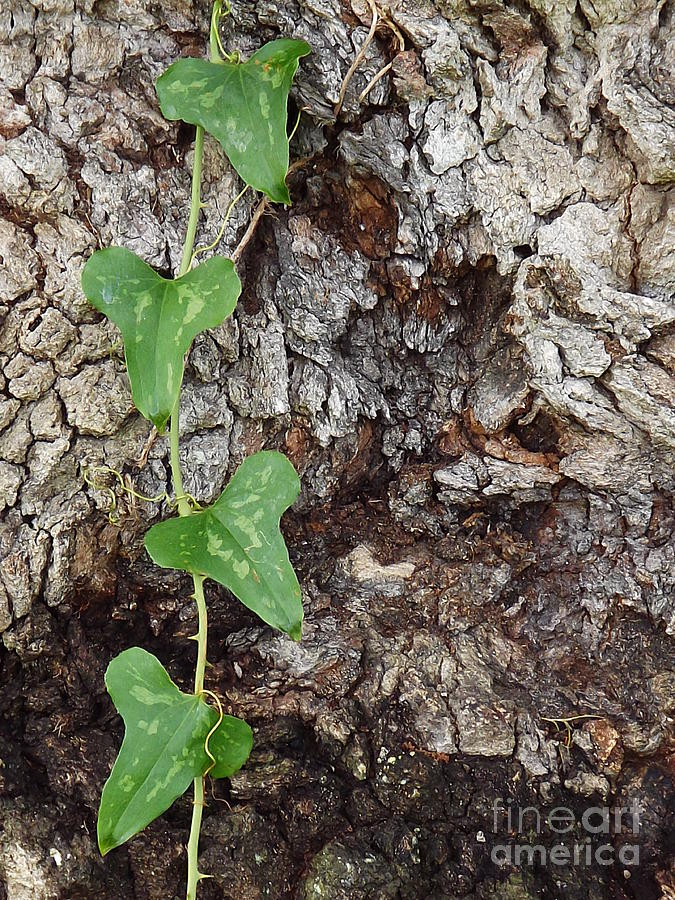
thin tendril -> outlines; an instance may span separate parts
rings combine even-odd
[[[107,494],[110,501],[110,508],[108,512],[108,517],[111,524],[119,525],[119,516],[114,514],[118,507],[116,494],[111,487],[96,480],[96,475],[111,475],[115,477],[123,494],[144,502],[157,503],[165,500],[170,507],[174,508],[184,499],[188,500],[193,510],[200,512],[203,508],[192,494],[185,492],[172,498],[164,491],[154,496],[147,496],[137,491],[126,482],[123,475],[119,471],[107,466],[95,466],[90,468],[85,468],[82,473],[85,483],[94,490]]]
[[[110,507],[108,511],[108,519],[111,524],[115,525],[119,524],[119,515],[116,514],[117,504],[117,498],[113,489],[106,485],[100,484],[90,477],[88,469],[84,469],[82,474],[86,484],[94,490],[101,492],[108,495],[110,503]]]
[[[184,491],[184,492],[171,499],[167,497],[168,502],[171,507],[175,507],[184,499],[188,500],[193,510],[202,512],[203,508],[193,495]]]
[[[219,50],[223,57],[223,58],[227,59],[228,55],[225,50],[222,43],[220,35],[218,26],[221,18],[225,17],[230,13],[229,2],[227,5],[227,9],[219,12],[215,32],[217,42]]]
[[[211,53],[212,61],[218,62],[216,50],[214,46],[214,39],[221,56],[224,60],[228,60],[230,55],[226,53],[220,38],[219,29],[219,23],[221,19],[227,17],[231,12],[231,5],[229,0],[217,0],[214,4],[211,18],[210,37]]]
[[[203,246],[197,247],[194,251],[191,258],[189,268],[191,269],[195,259],[198,255],[213,249],[219,244],[224,234],[227,225],[236,204],[248,190],[250,186],[246,185],[233,199],[228,206],[224,220],[216,238],[211,244]]]
[[[306,109],[304,108],[300,108],[295,124],[293,128],[288,136],[289,145],[295,135],[298,129],[303,111]]]
[[[108,518],[111,523],[118,526],[120,519],[116,512],[118,507],[116,494],[112,488],[96,480],[96,475],[113,475],[118,482],[120,491],[133,498],[144,502],[157,503],[163,500],[170,501],[166,490],[153,497],[144,495],[137,491],[127,483],[121,473],[117,470],[107,466],[95,466],[90,468],[85,468],[82,473],[85,483],[94,490],[107,494],[110,499],[110,508],[108,512]]]
[[[120,484],[120,488],[124,493],[142,501],[155,503],[168,498],[166,491],[164,491],[154,497],[146,496],[138,492],[127,484],[119,471],[107,466],[96,466],[91,469],[92,473],[106,474],[110,474],[114,476]]]
[[[569,723],[580,720],[597,720],[603,718],[599,715],[595,714],[585,714],[565,717],[558,717],[552,718],[541,716],[542,720],[554,724],[558,730],[558,733],[562,733],[561,724],[564,726],[566,733],[565,746],[570,749],[572,741],[572,727]]]
[[[204,748],[207,755],[211,761],[210,765],[204,773],[203,778],[216,766],[217,762],[210,749],[209,744],[210,739],[217,730],[224,719],[224,715],[221,702],[217,695],[212,691],[204,689],[202,693],[212,698],[215,702],[217,706],[219,716],[218,720],[206,736]]]

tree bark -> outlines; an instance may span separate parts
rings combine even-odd
[[[379,0],[380,26],[334,117],[344,77],[367,36],[372,8],[361,0],[233,0],[222,41],[245,54],[278,35],[308,39],[314,51],[299,70],[290,111],[305,110],[292,145],[291,208],[267,210],[238,258],[244,292],[232,321],[197,339],[189,357],[181,418],[186,490],[207,502],[216,497],[240,460],[263,446],[285,451],[302,474],[302,496],[283,524],[306,599],[305,637],[299,646],[264,627],[223,590],[208,587],[211,626],[208,686],[256,730],[252,760],[231,782],[212,785],[201,844],[204,900],[506,897],[673,897],[675,889],[667,848],[673,821],[675,327],[672,181],[675,174],[672,7],[661,0],[525,0]],[[192,129],[162,120],[152,83],[173,59],[205,53],[209,10],[202,0],[10,0],[0,13],[0,630],[0,898],[182,898],[190,800],[186,797],[130,844],[101,860],[95,845],[96,805],[123,733],[102,682],[108,660],[132,643],[152,651],[189,690],[195,615],[187,580],[153,567],[141,547],[148,522],[171,513],[166,501],[143,502],[95,467],[109,466],[147,497],[168,491],[168,438],[155,435],[132,407],[117,331],[86,304],[78,282],[84,261],[97,246],[126,245],[165,274],[176,272],[187,215]],[[212,241],[240,184],[217,145],[207,138],[201,242]],[[608,844],[610,862],[518,865],[513,844],[583,846]],[[624,812],[622,829],[591,834],[584,811],[636,805],[640,824]],[[258,206],[248,194],[231,217],[220,252],[233,253]],[[545,819],[558,806],[576,819],[569,833],[557,834]],[[392,68],[360,99],[369,82],[389,62]]]

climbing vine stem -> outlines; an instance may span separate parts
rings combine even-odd
[[[201,206],[201,184],[203,157],[204,129],[197,124],[195,136],[190,209],[179,273],[179,278],[187,273],[191,267],[198,223]],[[188,863],[186,900],[196,900],[198,883],[200,879],[198,868],[199,838],[204,804],[204,778],[201,774],[195,777],[193,784],[193,805],[190,831],[187,848]],[[204,681],[207,658],[208,618],[203,586],[205,577],[193,574],[194,599],[196,604],[198,617],[197,646],[197,658],[195,670],[194,692],[198,697],[204,693]],[[170,468],[180,516],[189,516],[193,511],[184,493],[179,451],[180,447],[180,387],[170,418]],[[212,63],[219,60],[219,49],[218,25],[221,14],[221,1],[215,0],[210,25],[210,55]]]
[[[188,859],[187,890],[187,900],[196,900],[197,886],[200,876],[198,865],[199,838],[204,804],[204,776],[200,775],[194,779],[193,788],[193,804],[190,833],[187,847]],[[197,696],[204,695],[204,681],[207,658],[207,641],[208,619],[203,587],[204,577],[193,575],[194,591],[194,597],[198,611],[197,658],[195,673],[194,691]]]
[[[182,692],[156,657],[139,647],[127,648],[110,662],[104,679],[109,693],[125,724],[124,741],[101,796],[97,827],[98,844],[103,855],[133,837],[167,809],[193,784],[194,800],[188,844],[187,900],[196,900],[199,881],[207,876],[198,871],[199,839],[204,803],[204,777],[229,778],[242,767],[250,753],[254,736],[247,722],[224,713],[219,696],[204,686],[207,663],[207,611],[203,584],[207,576],[225,587],[264,622],[299,641],[303,616],[301,591],[280,530],[280,517],[299,495],[300,481],[290,462],[278,451],[260,451],[244,459],[215,503],[200,505],[184,489],[180,457],[180,395],[187,354],[197,334],[218,326],[234,311],[242,287],[232,260],[216,255],[197,265],[195,256],[217,246],[238,196],[229,205],[225,222],[213,244],[194,250],[202,203],[201,186],[205,131],[219,141],[245,186],[261,191],[274,202],[291,203],[286,180],[288,170],[287,99],[299,59],[310,51],[305,42],[281,39],[266,44],[244,63],[237,54],[225,54],[218,33],[219,20],[230,11],[227,0],[215,0],[209,37],[210,59],[178,59],[155,83],[164,117],[196,125],[189,212],[182,255],[176,278],[166,279],[130,250],[115,246],[96,251],[83,267],[82,288],[89,301],[121,329],[132,396],[136,409],[162,434],[168,423],[171,478],[178,515],[151,526],[144,539],[147,552],[156,564],[191,574],[197,614],[197,653],[193,693]],[[119,485],[133,497],[150,500],[127,486],[118,472]],[[84,475],[93,490],[100,487],[92,476]],[[114,513],[115,494],[108,491]]]

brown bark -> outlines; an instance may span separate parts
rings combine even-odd
[[[380,0],[383,23],[350,85],[337,122],[332,115],[343,79],[371,24],[368,4],[333,0],[233,2],[222,40],[245,53],[279,35],[307,38],[314,54],[302,64],[292,102],[307,109],[293,143],[292,207],[263,215],[238,264],[245,289],[233,321],[198,339],[190,354],[182,417],[187,491],[213,500],[243,456],[264,446],[287,451],[303,478],[302,498],[283,524],[306,599],[305,637],[298,646],[264,628],[226,593],[211,586],[210,686],[256,729],[254,756],[229,785],[214,784],[202,839],[203,898],[237,898],[668,897],[674,891],[668,850],[673,798],[675,329],[672,183],[675,163],[672,6],[648,0],[408,2]],[[157,654],[179,682],[190,684],[194,616],[187,582],[153,567],[141,551],[146,523],[170,510],[118,495],[115,522],[108,521],[109,494],[84,482],[86,467],[111,465],[145,495],[168,487],[168,447],[132,409],[117,333],[86,305],[78,283],[83,262],[98,245],[122,244],[166,272],[177,269],[189,193],[191,131],[163,121],[151,83],[173,58],[204,52],[208,10],[205,3],[89,0],[12,0],[0,13],[0,626],[0,898],[181,898],[190,800],[185,799],[129,845],[100,860],[94,838],[99,793],[121,739],[121,726],[103,688],[104,667],[119,650],[136,643]],[[494,845],[583,843],[582,813],[590,807],[624,807],[638,801],[640,832],[593,836],[593,845],[611,844],[611,864],[497,866],[490,858]],[[238,182],[216,144],[207,140],[203,242],[213,240]],[[570,834],[521,835],[493,810],[496,800],[541,811],[568,806],[578,819]],[[220,250],[233,252],[256,206],[239,204]],[[639,866],[618,860],[624,843],[639,846]],[[391,60],[392,70],[359,102],[368,81]]]

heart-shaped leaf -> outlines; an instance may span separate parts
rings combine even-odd
[[[292,465],[280,452],[262,451],[247,458],[239,467],[218,500],[209,508],[185,517],[171,519],[153,526],[146,534],[145,543],[150,556],[159,566],[175,568],[207,576],[228,587],[239,600],[268,624],[287,633],[296,640],[300,640],[303,613],[300,589],[279,527],[280,517],[299,495],[300,482]]]
[[[203,330],[217,326],[232,313],[242,287],[231,260],[213,257],[176,280],[163,278],[135,254],[123,248],[111,247],[94,253],[85,266],[82,275],[82,288],[89,301],[119,327],[124,341],[126,361],[134,402],[139,411],[162,431],[169,417],[179,391],[183,373],[184,357],[196,335]]]
[[[124,651],[110,662],[105,677],[106,686],[118,711],[125,722],[125,737],[111,774],[104,787],[99,810],[97,831],[100,851],[104,854],[128,840],[164,812],[187,788],[193,779],[207,771],[212,762],[205,751],[206,736],[219,719],[217,713],[196,695],[181,693],[157,658],[141,648],[134,647]],[[218,762],[210,774],[216,777],[226,777],[237,771],[248,758],[252,745],[252,731],[245,721],[226,715],[209,740],[209,750]]]
[[[245,63],[216,63],[194,58],[177,60],[157,81],[156,87],[162,113],[169,120],[181,120],[204,128],[220,142],[235,169],[246,183],[268,195],[274,201],[290,205],[290,198],[285,181],[289,162],[289,143],[287,135],[287,99],[299,59],[311,52],[309,45],[303,41],[280,39],[266,44]]]

